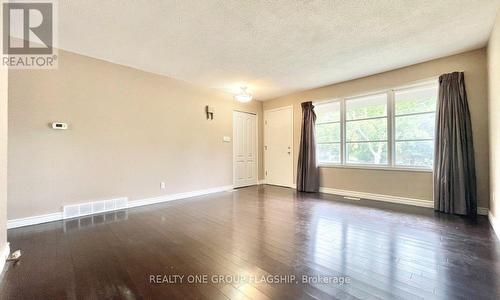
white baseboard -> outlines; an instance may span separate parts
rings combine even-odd
[[[128,204],[128,208],[131,208],[140,206],[147,205],[176,200],[188,198],[221,192],[233,190],[232,184],[227,186],[223,186],[195,191],[182,193],[166,195],[155,197],[138,200],[130,201]]]
[[[42,215],[34,216],[23,218],[8,220],[7,223],[7,229],[9,229],[21,227],[38,224],[50,222],[55,221],[62,220],[63,216],[62,212],[55,212],[57,213],[53,213]]]
[[[6,243],[4,249],[3,248],[1,252],[0,250],[0,278],[1,278],[4,267],[7,259],[10,253],[10,244],[8,243]]]
[[[127,208],[131,208],[141,206],[182,199],[215,193],[219,192],[228,191],[233,189],[233,185],[226,185],[228,186],[223,186],[212,188],[194,191],[160,196],[156,197],[130,201],[128,203]],[[55,221],[63,220],[63,212],[56,212],[48,214],[35,216],[24,218],[8,220],[7,223],[7,229],[11,229],[26,226],[33,225]]]
[[[488,216],[489,221],[496,234],[498,239],[500,240],[500,220],[495,217],[491,212],[492,211],[489,211]]]
[[[431,208],[434,206],[433,201],[430,200],[418,199],[403,197],[387,195],[359,192],[321,187],[320,188],[320,193],[333,194],[348,197],[360,198],[364,199],[382,201],[394,203],[411,205],[415,206]]]
[[[278,185],[270,183],[269,184],[269,185],[281,187],[296,189],[296,184],[284,185]],[[268,184],[264,178],[263,180],[259,180],[258,183],[259,185],[264,184]]]
[[[320,192],[323,193],[339,195],[345,197],[360,198],[369,200],[373,200],[389,202],[393,203],[410,205],[422,207],[433,208],[435,203],[431,200],[419,199],[387,195],[359,192],[321,187],[320,188]],[[482,207],[478,207],[476,212],[480,215],[488,215],[490,209]]]

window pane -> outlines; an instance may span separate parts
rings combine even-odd
[[[433,161],[434,141],[413,141],[411,142],[396,142],[396,165],[403,166],[433,168]]]
[[[387,115],[387,93],[374,95],[365,97],[354,98],[346,100],[346,119],[351,120],[368,118],[379,117],[383,117]]]
[[[428,114],[415,115],[396,117],[395,120],[395,124],[396,140],[426,139],[430,139],[434,138],[435,122],[435,113],[430,113]]]
[[[318,143],[333,142],[340,142],[340,123],[325,123],[327,124],[322,124],[316,125],[316,142]]]
[[[320,104],[315,106],[314,110],[316,114],[317,118],[316,120],[316,124],[319,124],[329,122],[336,122],[340,121],[340,102],[330,102],[332,103]]]
[[[370,142],[366,143],[346,143],[347,155],[347,163],[358,164],[387,164],[387,142]]]
[[[435,111],[436,109],[436,101],[438,94],[438,86],[434,84],[427,86],[397,91],[395,91],[395,115]]]
[[[321,162],[340,163],[340,143],[335,143],[333,144],[318,144],[317,147],[318,161]]]
[[[387,118],[380,118],[382,119],[377,119],[354,121],[350,121],[346,123],[346,142],[361,141],[387,141]]]

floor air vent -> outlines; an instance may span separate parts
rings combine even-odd
[[[112,199],[97,201],[85,203],[70,205],[63,206],[63,217],[64,219],[77,217],[94,214],[123,209],[127,208],[128,202],[128,198],[124,197]]]

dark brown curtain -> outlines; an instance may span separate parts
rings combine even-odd
[[[436,121],[436,131],[434,173],[434,206],[436,211],[453,214],[467,215],[475,218],[477,210],[475,163],[472,131],[463,72],[455,72],[448,74],[441,75],[439,79],[439,94]]]
[[[311,102],[302,102],[302,117],[303,115],[302,123],[298,165],[297,184],[297,190],[303,192],[319,192],[319,171],[317,166],[316,157],[315,128],[316,114],[315,116],[314,107]]]

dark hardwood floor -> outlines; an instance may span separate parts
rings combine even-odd
[[[480,216],[475,225],[460,217],[437,214],[428,209],[363,200],[348,201],[332,195],[316,194],[297,194],[294,190],[269,186],[258,186],[94,216],[9,230],[8,235],[12,250],[23,250],[22,260],[15,264],[9,263],[0,283],[0,299],[171,299],[175,298],[230,299],[333,299],[500,299],[500,245],[485,217]]]

